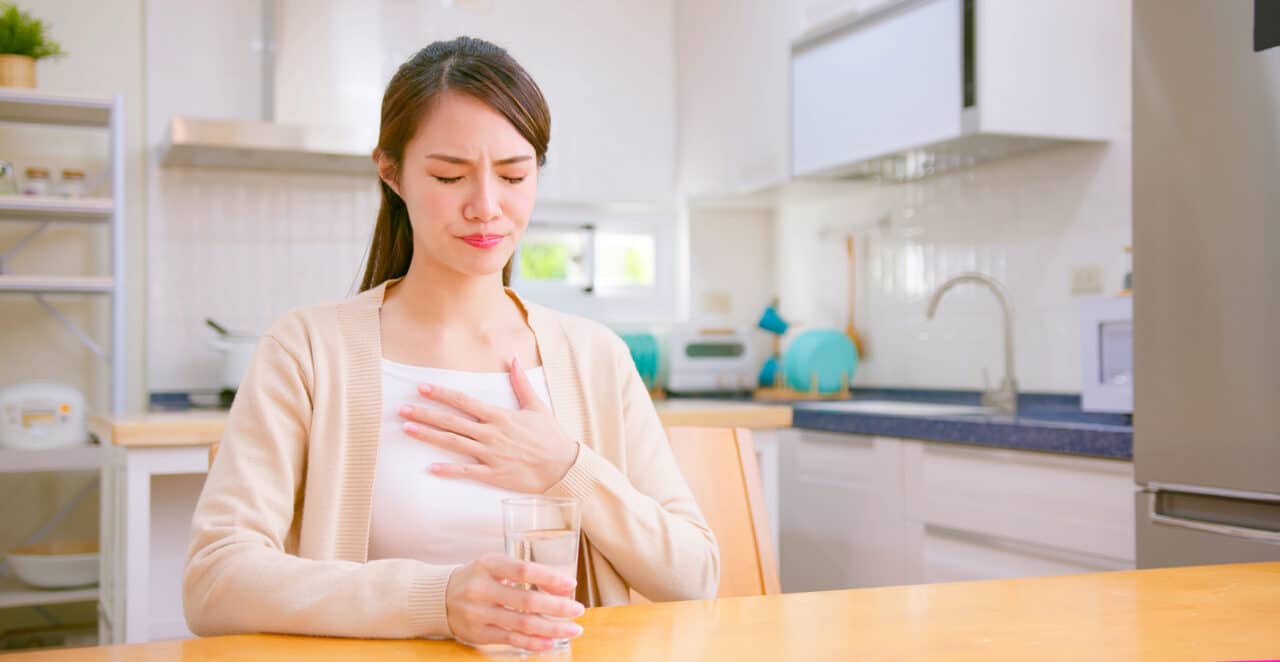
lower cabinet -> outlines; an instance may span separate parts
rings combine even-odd
[[[781,452],[781,575],[784,591],[805,591],[1131,569],[1134,565],[1133,471],[1130,462],[910,440],[794,430]]]
[[[900,584],[908,581],[910,566],[901,548],[907,539],[903,471],[903,448],[896,440],[791,430],[781,448],[781,529],[780,572],[783,590],[789,592]]]

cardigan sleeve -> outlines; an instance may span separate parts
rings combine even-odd
[[[677,465],[664,428],[623,341],[610,332],[609,350],[617,382],[618,404],[626,458],[626,473],[591,448],[580,443],[578,458],[561,481],[552,487],[548,493],[578,497],[581,503],[583,532],[594,547],[601,552],[627,584],[652,601],[667,601],[715,598],[719,581],[719,552],[717,543]]]
[[[429,565],[415,560],[393,559],[366,562],[304,559],[290,552],[297,547],[297,522],[301,512],[311,409],[310,361],[302,361],[286,347],[299,345],[268,335],[261,340],[233,404],[221,443],[195,510],[183,588],[184,613],[190,630],[199,635],[263,632],[370,638],[400,638],[449,635],[443,601],[452,566]]]

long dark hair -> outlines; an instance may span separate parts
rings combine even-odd
[[[382,100],[380,132],[376,152],[389,158],[395,166],[394,178],[398,179],[406,144],[412,139],[420,123],[439,96],[448,91],[464,93],[485,103],[504,116],[534,148],[538,167],[544,166],[550,137],[550,117],[547,103],[532,77],[503,49],[486,41],[470,37],[460,37],[450,41],[437,41],[424,48],[399,67],[389,83]],[[360,290],[364,291],[406,274],[413,255],[412,229],[405,202],[386,182],[380,180],[382,197]],[[510,260],[503,269],[503,285],[509,285],[512,265]]]

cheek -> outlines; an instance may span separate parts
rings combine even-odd
[[[425,229],[429,227],[446,227],[452,218],[451,213],[455,214],[460,203],[457,195],[451,188],[440,186],[431,186],[432,182],[419,179],[402,182],[401,190],[415,229]]]
[[[528,224],[529,218],[536,203],[537,191],[537,181],[535,176],[532,182],[526,181],[523,186],[517,187],[511,191],[504,206],[504,211],[518,227],[523,228]]]

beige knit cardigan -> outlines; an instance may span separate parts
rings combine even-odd
[[[380,309],[389,282],[343,302],[300,309],[285,315],[263,336],[234,402],[216,458],[194,513],[183,591],[185,616],[192,631],[200,635],[263,632],[378,638],[449,636],[444,597],[452,567],[406,559],[367,560],[373,481],[380,433],[381,379]],[[602,325],[522,301],[511,291],[535,334],[557,422],[581,446],[575,464],[547,494],[578,497],[583,512],[578,598],[589,606],[626,604],[631,588],[655,601],[712,598],[718,586],[719,558],[716,542],[674,460],[664,430],[623,341]],[[404,526],[431,526],[431,522],[404,522]]]

